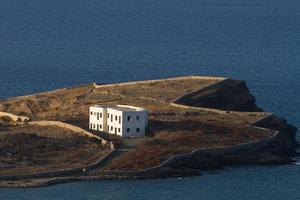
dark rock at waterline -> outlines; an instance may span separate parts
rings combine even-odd
[[[222,110],[239,111],[251,111],[262,112],[263,110],[256,105],[256,100],[254,96],[250,92],[246,85],[245,81],[239,80],[228,79],[221,82],[205,88],[186,95],[176,100],[176,103],[190,106],[210,108],[218,109]]]

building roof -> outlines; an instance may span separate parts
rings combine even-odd
[[[142,111],[146,111],[146,109],[144,108],[132,106],[126,105],[105,105],[101,104],[103,105],[95,105],[91,107],[109,108],[114,109],[120,111],[126,112],[127,111],[135,111],[137,112]]]

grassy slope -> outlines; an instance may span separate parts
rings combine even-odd
[[[108,150],[104,148],[99,144],[91,139],[61,128],[55,127],[46,127],[30,126],[11,127],[1,128],[0,143],[0,175],[13,175],[52,171],[62,169],[78,167],[83,167],[97,160],[106,154]]]

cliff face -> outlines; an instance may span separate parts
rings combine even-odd
[[[297,147],[297,143],[295,139],[295,134],[296,136],[297,129],[295,126],[288,124],[286,120],[283,118],[278,117],[273,115],[269,118],[265,120],[259,122],[259,123],[255,125],[258,126],[265,128],[276,130],[278,130],[280,133],[278,138],[274,145],[275,150],[277,151],[272,151],[279,155],[284,156],[290,156],[295,153],[295,151]]]
[[[228,79],[219,83],[194,92],[186,95],[176,100],[176,103],[186,105],[199,107],[212,108],[223,110],[240,111],[254,111],[259,112],[264,111],[256,105],[256,100],[254,96],[250,92],[245,82],[246,81]]]

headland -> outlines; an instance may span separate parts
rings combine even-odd
[[[0,187],[35,187],[70,181],[112,179],[147,178],[193,175],[201,173],[201,171],[215,169],[234,164],[284,164],[292,162],[291,157],[294,153],[297,145],[295,139],[296,128],[272,113],[265,112],[256,105],[255,97],[251,94],[244,81],[221,77],[186,76],[173,78],[122,83],[108,84],[93,83],[26,96],[15,97],[0,101]],[[121,104],[147,108],[149,112],[149,123],[145,138],[123,138],[109,135],[103,132],[89,131],[88,126],[89,107],[96,104]]]

